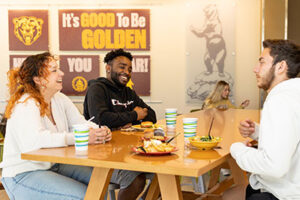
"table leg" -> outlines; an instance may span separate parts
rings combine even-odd
[[[164,200],[183,200],[180,183],[179,176],[163,174],[157,174],[158,178],[158,181],[162,198]]]
[[[156,200],[158,198],[160,190],[159,192],[159,188],[157,175],[155,175],[151,182],[146,198],[146,200]]]
[[[227,159],[227,161],[230,167],[234,182],[237,185],[246,185],[248,184],[248,180],[247,177],[246,172],[241,169],[237,164],[235,160],[230,156],[231,157]]]
[[[113,169],[96,167],[93,170],[88,186],[84,200],[103,200],[109,184],[113,171]]]
[[[219,180],[220,174],[220,170],[221,168],[222,167],[219,166],[215,167],[215,168],[211,170],[210,178],[209,179],[208,190],[212,189],[218,182]]]

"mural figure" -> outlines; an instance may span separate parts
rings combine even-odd
[[[205,20],[204,18],[204,23],[200,29],[197,28],[192,25],[190,26],[190,30],[196,37],[201,38],[205,38],[206,42],[206,46],[204,56],[204,62],[206,69],[206,71],[201,72],[195,79],[192,84],[187,90],[187,94],[191,99],[195,99],[199,100],[204,101],[207,96],[213,88],[216,83],[221,79],[229,83],[232,88],[234,83],[232,78],[229,73],[224,71],[225,64],[224,63],[227,54],[225,41],[222,35],[222,25],[218,13],[217,6],[214,4],[208,4],[203,9]]]
[[[215,4],[209,4],[203,9],[205,16],[205,21],[203,27],[200,29],[196,29],[192,24],[190,28],[192,32],[193,33],[198,37],[202,38],[203,36],[206,40],[206,52],[204,56],[204,62],[206,66],[207,70],[206,75],[212,74],[214,65],[217,65],[218,70],[219,74],[220,77],[224,77],[224,62],[226,55],[225,41],[224,40],[222,34],[222,29],[221,22],[218,15],[217,9]]]

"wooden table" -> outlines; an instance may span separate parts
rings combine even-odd
[[[137,155],[132,152],[132,148],[140,144],[141,133],[124,134],[119,131],[114,131],[112,140],[106,144],[94,145],[89,145],[88,156],[84,157],[76,156],[74,146],[60,148],[42,149],[22,154],[21,159],[69,164],[95,167],[94,168],[85,198],[86,199],[103,199],[112,173],[113,169],[119,169],[148,172],[156,173],[157,177],[149,191],[148,200],[155,192],[155,182],[158,182],[161,194],[163,200],[178,200],[182,199],[182,194],[179,181],[179,176],[186,176],[197,177],[213,169],[217,169],[225,163],[228,163],[232,171],[233,180],[235,184],[245,184],[247,180],[244,173],[243,173],[229,154],[230,145],[234,142],[243,140],[238,131],[238,125],[240,121],[247,118],[258,122],[260,113],[258,110],[236,110],[219,111],[215,109],[206,110],[182,115],[177,117],[177,132],[183,132],[182,123],[182,118],[187,117],[198,117],[198,135],[207,135],[212,116],[215,117],[214,124],[210,135],[223,137],[223,141],[218,145],[222,148],[208,151],[185,149],[183,134],[179,135],[174,142],[179,150],[173,154],[165,156],[145,156]],[[165,120],[160,120],[159,124],[165,124]]]

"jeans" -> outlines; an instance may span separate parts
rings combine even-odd
[[[19,174],[14,177],[3,177],[1,181],[10,199],[11,200],[78,200],[84,199],[84,198],[93,168],[91,167],[80,166],[60,164],[55,164],[51,169],[47,170],[41,170],[26,172]]]

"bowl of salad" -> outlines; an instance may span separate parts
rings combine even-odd
[[[189,139],[191,146],[195,147],[202,150],[208,150],[213,148],[217,146],[218,144],[218,143],[223,139],[219,137],[210,136],[212,137],[206,136],[196,136],[189,138]]]

